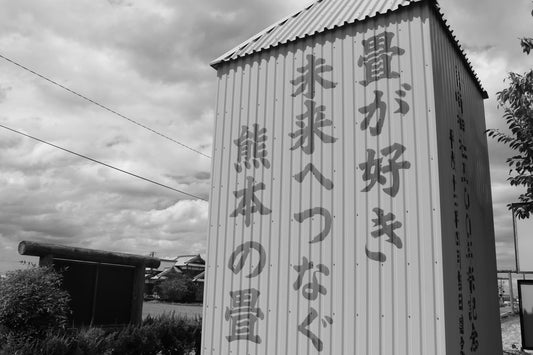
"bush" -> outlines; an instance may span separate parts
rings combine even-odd
[[[106,350],[108,346],[106,331],[100,328],[92,327],[89,328],[81,329],[76,336],[77,341],[79,349],[81,354],[90,355],[99,355],[104,354],[109,355],[111,350],[107,351]]]
[[[193,350],[200,354],[201,320],[175,316],[175,314],[146,318],[140,326],[129,326],[118,330],[114,329],[87,328],[79,330],[66,328],[69,312],[68,307],[69,295],[61,289],[61,276],[51,268],[33,268],[8,273],[7,279],[0,281],[0,355],[137,355],[157,355],[178,355],[187,354]],[[168,283],[168,291],[174,287],[182,292],[178,299],[182,301],[190,297],[188,293],[191,288],[194,296],[194,285],[189,289],[188,283],[173,279],[178,282]]]
[[[0,351],[0,355],[74,355],[74,354],[78,355],[76,342],[74,338],[62,331],[56,333],[50,332],[40,339],[38,338],[33,338],[29,340],[25,340],[19,337],[10,337],[8,341]],[[103,353],[97,353],[100,355]]]
[[[68,305],[70,298],[67,292],[61,289],[62,276],[51,268],[40,267],[9,272],[4,280],[0,281],[0,336],[4,335],[4,339],[10,339],[11,343],[16,343],[19,338],[24,341],[35,338],[42,338],[50,331],[58,331],[66,327],[70,311]]]
[[[142,325],[141,327],[133,326],[129,326],[118,331],[109,334],[107,338],[107,350],[110,355],[128,354],[135,355],[154,355],[158,354],[160,346],[153,328]]]
[[[194,319],[167,314],[153,318],[147,317],[141,326],[130,326],[117,330],[92,327],[69,333],[64,330],[46,334],[45,338],[28,341],[21,340],[11,341],[0,350],[0,355],[125,355],[183,355],[195,350],[196,354],[200,354],[201,318]]]
[[[185,354],[194,349],[195,349],[197,354],[200,354],[200,347],[201,329],[202,323],[199,317],[194,319],[181,317],[177,317],[173,314],[170,316],[165,314],[155,318],[147,317],[144,322],[144,327],[148,327],[152,328],[159,342],[160,350],[163,355]]]
[[[155,286],[155,290],[161,299],[165,301],[174,302],[191,302],[195,300],[196,288],[194,284],[190,279],[185,276],[181,275],[176,275],[166,280]]]

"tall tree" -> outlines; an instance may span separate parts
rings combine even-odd
[[[514,155],[506,160],[510,168],[510,176],[508,180],[512,186],[524,186],[527,190],[519,196],[519,204],[514,204],[515,212],[519,218],[528,218],[533,211],[533,69],[523,74],[511,72],[507,76],[508,87],[497,93],[498,105],[504,109],[503,117],[509,129],[510,133],[505,132],[495,129],[488,130],[488,136],[507,145],[514,151]],[[533,38],[520,38],[520,43],[524,53],[529,55],[533,48]],[[513,207],[508,205],[509,209]]]

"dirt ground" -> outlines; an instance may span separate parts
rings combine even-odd
[[[502,339],[504,354],[533,354],[533,351],[520,351],[521,347],[521,340],[520,319],[518,315],[515,315],[501,320],[502,335]]]

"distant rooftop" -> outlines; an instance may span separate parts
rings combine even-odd
[[[185,266],[189,264],[205,264],[205,262],[201,257],[200,255],[183,255],[185,256],[180,256],[176,257],[176,266]]]

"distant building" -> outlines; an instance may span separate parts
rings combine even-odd
[[[192,280],[195,284],[197,286],[196,299],[197,302],[203,302],[204,287],[205,275],[205,270],[199,274]]]
[[[176,259],[175,267],[179,269],[183,273],[193,278],[205,270],[205,260],[199,255],[190,255],[186,256],[178,256]]]
[[[199,255],[184,255],[182,256],[178,256],[172,259],[160,259],[161,263],[159,269],[146,269],[145,278],[145,294],[149,297],[153,295],[154,287],[159,283],[177,276],[178,275],[183,275],[190,279],[196,284],[198,289],[197,294],[197,301],[201,302],[203,297],[203,276],[205,268],[205,260]]]

